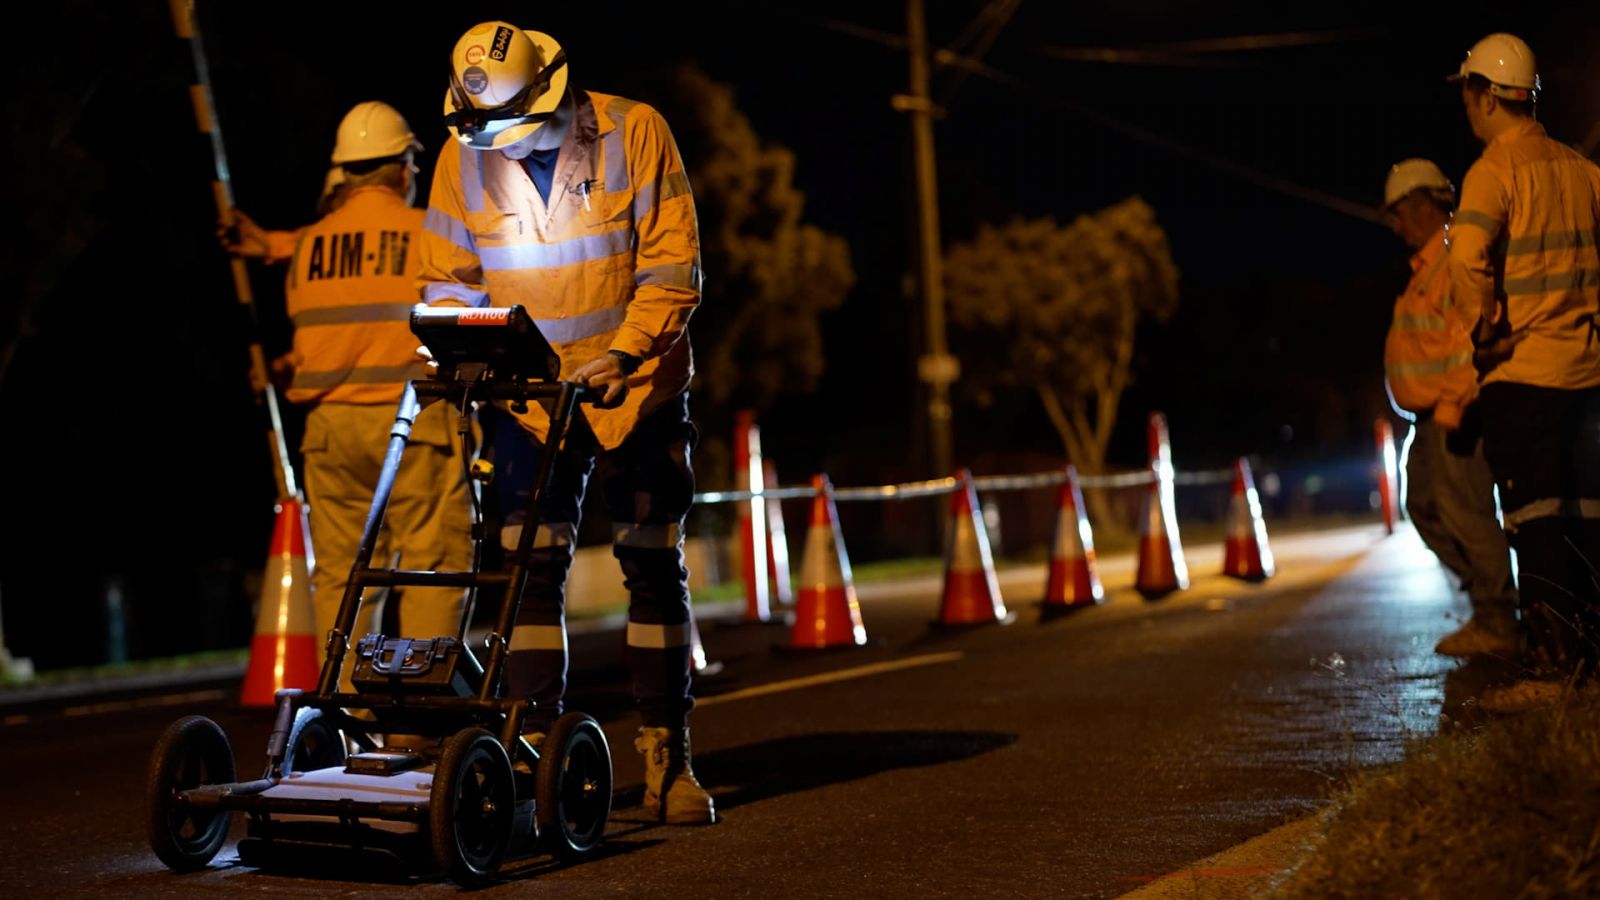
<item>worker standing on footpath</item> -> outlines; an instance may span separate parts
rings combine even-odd
[[[1480,372],[1485,454],[1498,485],[1506,530],[1517,553],[1523,618],[1538,663],[1530,678],[1485,693],[1480,702],[1489,710],[1510,712],[1550,705],[1560,698],[1565,680],[1590,674],[1599,655],[1597,572],[1600,568],[1600,305],[1600,168],[1548,135],[1534,117],[1540,84],[1532,50],[1516,36],[1495,33],[1476,43],[1451,80],[1459,80],[1467,121],[1485,150],[1464,178],[1460,207],[1450,234],[1450,262],[1456,302],[1475,316],[1475,363]]]
[[[309,406],[302,445],[315,566],[312,581],[318,633],[325,636],[332,628],[355,557],[384,459],[396,410],[407,381],[427,375],[409,327],[409,313],[415,302],[423,212],[410,204],[415,194],[414,153],[422,148],[401,115],[386,103],[366,102],[353,107],[338,127],[327,196],[336,207],[316,223],[275,239],[291,233],[295,241],[286,282],[286,308],[294,329],[292,350],[272,362],[274,374],[288,379],[287,399]],[[449,408],[437,403],[419,413],[394,486],[377,558],[408,569],[461,571],[471,567],[470,510],[460,444]],[[398,605],[398,628],[409,637],[455,636],[459,630],[464,594],[459,588],[393,588],[385,603]],[[379,630],[376,605],[368,602],[351,633],[357,636]],[[243,255],[273,256],[246,246],[230,248]],[[259,249],[272,251],[273,240],[263,240]],[[350,665],[342,682],[349,687]]]
[[[421,296],[432,304],[524,306],[560,358],[560,377],[603,390],[608,401],[626,395],[617,409],[581,408],[561,448],[545,447],[548,414],[535,404],[495,440],[496,478],[509,526],[502,542],[514,547],[518,528],[536,528],[526,591],[509,644],[507,692],[537,704],[524,729],[533,735],[546,730],[560,713],[567,666],[563,597],[588,476],[598,470],[613,528],[613,548],[630,592],[626,645],[642,726],[636,746],[646,757],[645,805],[671,825],[715,822],[714,805],[690,766],[690,606],[681,539],[695,484],[689,459],[697,436],[687,411],[692,358],[686,327],[700,297],[699,242],[694,204],[684,167],[665,120],[651,107],[615,96],[569,88],[565,53],[551,36],[497,21],[468,29],[452,50],[444,113],[453,137],[437,158],[422,246]],[[534,522],[518,523],[531,486],[534,455],[556,452],[554,477]]]
[[[1455,188],[1437,165],[1425,159],[1408,159],[1393,166],[1385,182],[1383,213],[1397,235],[1412,249],[1410,281],[1396,300],[1385,347],[1386,382],[1396,409],[1413,422],[1406,444],[1407,510],[1422,540],[1448,570],[1458,578],[1472,605],[1472,619],[1436,644],[1436,653],[1459,657],[1515,657],[1519,649],[1516,615],[1517,597],[1506,536],[1496,516],[1493,478],[1483,455],[1475,406],[1477,374],[1473,367],[1470,329],[1477,315],[1474,308],[1464,320],[1452,303],[1444,237],[1455,205]]]

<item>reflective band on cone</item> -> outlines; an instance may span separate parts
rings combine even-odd
[[[1048,608],[1067,608],[1097,604],[1104,600],[1104,592],[1096,569],[1093,539],[1074,466],[1066,466],[1065,479],[1058,493],[1058,512],[1049,573],[1043,605]]]
[[[811,481],[816,492],[800,570],[800,583],[795,593],[795,614],[789,649],[819,649],[866,645],[867,638],[844,544],[838,525],[831,485],[825,475],[815,475]]]
[[[1230,502],[1229,529],[1225,547],[1224,574],[1249,581],[1265,580],[1274,574],[1275,566],[1268,540],[1260,503],[1247,459],[1241,458],[1235,463],[1235,474]]]
[[[783,607],[792,606],[794,601],[790,572],[790,560],[780,499],[770,497],[766,503],[767,558],[770,583],[770,602]],[[770,459],[763,458],[764,485],[768,491],[779,484],[775,463]]]
[[[739,510],[739,526],[742,573],[746,590],[746,607],[743,620],[748,623],[767,623],[771,618],[768,584],[768,544],[766,524],[766,503],[762,497],[741,502]],[[754,414],[747,409],[736,413],[735,433],[733,442],[735,486],[740,491],[763,491],[764,469],[761,454],[759,429],[754,423]]]
[[[276,692],[284,688],[316,689],[319,673],[308,560],[309,532],[306,507],[295,498],[278,501],[249,662],[239,700],[245,706],[273,706]]]
[[[952,496],[950,542],[940,615],[936,624],[942,626],[959,626],[1009,622],[1013,617],[1004,604],[996,576],[986,529],[978,510],[976,493],[970,471],[963,469],[956,474],[958,485]]]
[[[1135,588],[1148,600],[1158,599],[1172,592],[1189,588],[1189,580],[1178,531],[1175,513],[1173,471],[1165,416],[1155,411],[1149,416],[1148,437],[1153,481],[1148,490],[1145,514],[1141,517],[1139,557]]]

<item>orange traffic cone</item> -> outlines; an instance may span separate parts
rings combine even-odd
[[[952,495],[950,541],[940,616],[935,625],[948,627],[1011,622],[1015,617],[1004,605],[996,576],[984,521],[980,516],[976,493],[969,470],[963,469],[956,474],[957,486]]]
[[[1399,507],[1398,498],[1398,468],[1392,426],[1388,418],[1379,418],[1374,425],[1379,465],[1378,486],[1380,510],[1387,533],[1392,535],[1396,528]]]
[[[795,619],[789,649],[819,649],[866,645],[867,638],[844,544],[838,526],[831,485],[825,475],[816,475],[811,482],[816,491],[800,572],[801,583],[796,594]]]
[[[768,587],[766,519],[766,503],[761,499],[753,498],[739,505],[739,528],[743,578],[746,586],[746,607],[743,620],[748,623],[767,623],[771,618]],[[754,413],[748,410],[736,412],[734,444],[734,463],[735,485],[737,490],[758,491],[763,489],[764,471],[761,454],[759,429],[754,423]]]
[[[1153,480],[1149,490],[1145,514],[1141,519],[1139,560],[1135,588],[1148,600],[1157,599],[1174,591],[1188,589],[1189,580],[1175,516],[1173,472],[1165,417],[1162,413],[1154,412],[1149,416],[1148,439]]]
[[[1049,574],[1043,604],[1047,608],[1071,608],[1101,603],[1105,596],[1096,568],[1093,539],[1075,469],[1070,465],[1065,468],[1065,479],[1058,494],[1058,513]]]
[[[309,527],[305,505],[293,497],[279,500],[265,571],[254,638],[240,699],[245,706],[274,706],[276,691],[286,688],[316,689],[319,671],[309,573]]]
[[[790,561],[780,499],[769,497],[766,503],[767,545],[767,567],[770,578],[769,598],[772,603],[785,608],[794,605],[790,573]],[[779,485],[775,463],[770,459],[763,459],[764,486],[769,490]]]
[[[1230,526],[1225,549],[1224,574],[1249,581],[1265,580],[1274,574],[1275,564],[1270,548],[1259,499],[1247,460],[1241,457],[1236,463],[1230,503]]]

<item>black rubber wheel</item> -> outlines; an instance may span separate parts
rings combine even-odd
[[[287,749],[283,765],[283,772],[305,772],[334,767],[341,767],[346,763],[347,749],[342,733],[331,725],[319,709],[300,709],[287,741]]]
[[[196,811],[180,807],[177,802],[177,792],[203,785],[231,783],[236,780],[233,752],[223,731],[214,721],[202,716],[190,716],[174,722],[161,736],[153,750],[148,770],[145,796],[147,833],[152,848],[162,862],[175,871],[193,871],[205,868],[226,841],[232,822],[232,811]]]
[[[591,852],[603,839],[611,807],[613,779],[610,753],[604,733],[596,721],[586,714],[574,712],[560,717],[545,738],[536,775],[536,820],[541,843],[548,852],[569,859]]]
[[[435,771],[430,796],[429,825],[430,842],[436,862],[451,879],[464,886],[478,886],[492,880],[506,854],[513,830],[515,795],[511,762],[500,742],[489,731],[474,727],[461,730],[449,739]]]

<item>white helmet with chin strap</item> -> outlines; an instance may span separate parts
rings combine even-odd
[[[1490,82],[1490,92],[1495,96],[1516,101],[1534,100],[1541,87],[1534,55],[1530,47],[1518,37],[1505,33],[1496,33],[1483,38],[1473,46],[1455,74],[1446,77],[1451,81],[1461,81],[1472,75],[1478,75]]]
[[[504,148],[529,136],[550,120],[566,95],[568,77],[565,55],[557,41],[544,33],[522,30],[503,21],[492,21],[472,27],[458,40],[451,54],[450,83],[444,102],[445,122],[452,136],[468,147],[480,150]]]

